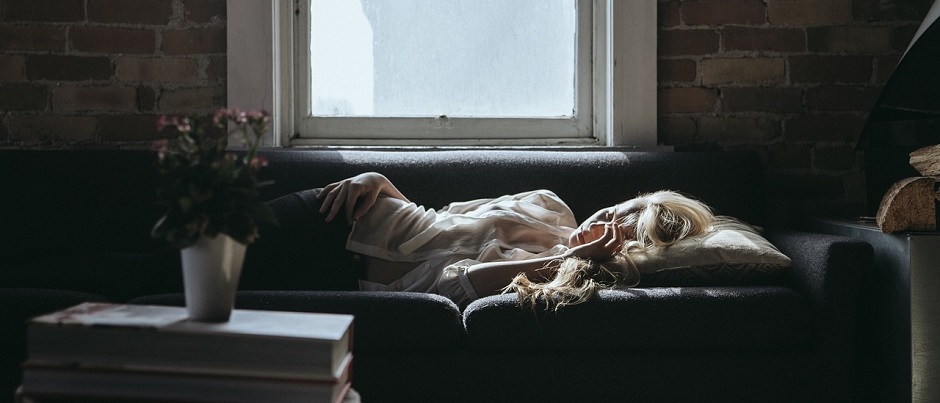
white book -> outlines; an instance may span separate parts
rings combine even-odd
[[[121,370],[104,368],[45,366],[27,363],[24,367],[23,382],[18,392],[22,401],[39,401],[62,398],[66,399],[91,400],[100,399],[112,401],[133,400],[158,401],[217,402],[247,403],[253,402],[341,402],[351,385],[352,354],[348,353],[343,360],[338,372],[334,374],[335,381],[324,381],[231,375],[191,374],[172,372]]]
[[[352,347],[352,329],[353,319],[352,315],[244,310],[234,310],[229,321],[222,323],[195,322],[188,320],[185,308],[160,306],[84,303],[68,309],[34,318],[29,322],[28,339],[28,361],[35,365],[58,365],[213,374],[226,374],[314,380],[332,380]]]

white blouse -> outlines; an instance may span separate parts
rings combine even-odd
[[[360,280],[360,290],[389,290],[433,293],[443,295],[463,306],[479,297],[466,278],[466,269],[476,263],[510,260],[521,260],[539,257],[557,255],[565,251],[569,234],[578,226],[569,207],[552,192],[547,190],[537,190],[491,199],[481,199],[451,204],[437,211],[391,197],[380,197],[366,215],[355,222],[345,247],[352,252],[391,261],[421,263],[399,279],[387,285]]]

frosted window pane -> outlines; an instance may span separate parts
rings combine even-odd
[[[552,117],[573,116],[575,102],[576,0],[311,0],[311,62],[310,77],[311,107],[313,116],[361,116]]]

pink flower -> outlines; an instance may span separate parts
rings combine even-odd
[[[249,163],[252,168],[257,169],[268,166],[268,159],[264,156],[255,156]]]
[[[177,120],[177,122],[176,126],[178,131],[182,133],[188,133],[192,131],[192,129],[191,122],[189,118],[182,118],[181,120]]]
[[[229,115],[230,111],[226,108],[220,108],[213,116],[213,124],[218,127],[224,127],[224,122],[228,120]]]
[[[247,122],[248,118],[248,116],[247,112],[242,111],[238,110],[235,110],[233,116],[235,122],[239,124],[243,124]]]
[[[256,124],[261,123],[267,122],[269,119],[269,115],[267,111],[263,110],[253,110],[248,112],[248,118],[251,122]]]
[[[151,145],[151,150],[152,150],[157,152],[158,159],[162,161],[165,157],[168,150],[168,139],[155,140]]]
[[[179,123],[179,118],[175,116],[160,115],[157,121],[157,132],[161,132],[165,130],[169,126],[177,126]]]

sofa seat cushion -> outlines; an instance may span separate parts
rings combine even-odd
[[[447,298],[433,294],[398,292],[326,291],[249,291],[237,291],[235,308],[242,309],[350,314],[354,316],[353,343],[356,352],[374,351],[395,352],[421,351],[425,352],[454,350],[462,345],[464,333],[460,312],[456,305]],[[130,301],[137,304],[168,305],[185,306],[183,294],[175,293],[141,297]]]
[[[809,339],[812,326],[812,318],[809,303],[803,296],[789,287],[721,287],[637,288],[626,290],[603,290],[597,297],[583,304],[546,311],[544,307],[520,308],[515,294],[505,294],[477,300],[465,309],[464,316],[468,346],[477,349],[574,349],[679,350],[776,349],[800,345]]]

